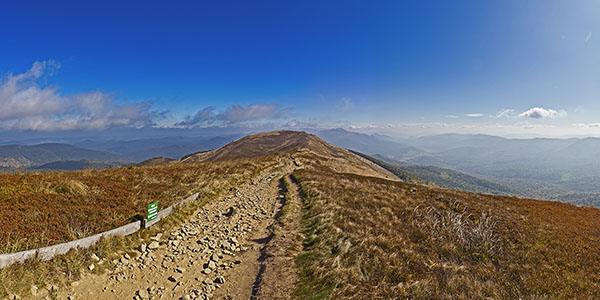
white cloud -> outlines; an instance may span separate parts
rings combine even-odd
[[[175,124],[175,126],[186,127],[198,125],[206,125],[214,123],[216,120],[216,116],[214,112],[215,107],[207,107],[199,111],[193,116],[187,116],[184,121],[179,122]]]
[[[454,115],[444,115],[445,118],[458,118],[458,116]]]
[[[480,117],[483,117],[484,115],[485,114],[477,113],[468,113],[470,114],[465,114],[465,116],[470,117],[476,118]]]
[[[289,116],[291,110],[288,108],[282,108],[276,104],[250,104],[252,105],[245,106],[235,105],[228,108],[228,109],[217,116],[218,119],[233,123],[239,122],[250,121],[265,119],[277,119]]]
[[[515,113],[515,110],[513,109],[505,109],[503,108],[495,115],[489,117],[496,118],[513,118]]]
[[[199,111],[192,116],[190,115],[185,118],[185,120],[174,124],[177,127],[199,127],[211,125],[217,126],[230,125],[249,122],[252,121],[281,119],[289,116],[291,112],[291,108],[283,108],[276,104],[253,104],[245,106],[234,105],[228,108],[224,111],[218,114],[214,112],[215,108],[213,107],[207,107]]]
[[[45,75],[50,75],[61,66],[51,60],[43,62],[35,62],[27,72],[18,75],[8,74],[0,83],[0,129],[7,130],[87,130],[104,129],[115,126],[138,126],[150,123],[152,115],[149,103],[141,103],[125,105],[116,105],[113,96],[99,91],[79,94],[69,97],[62,96],[55,87],[47,87],[39,85],[39,80]]]
[[[38,86],[36,82],[43,74],[45,70],[52,70],[60,67],[52,62],[36,62],[26,73],[15,75],[9,74],[0,84],[0,121],[4,121],[23,117],[38,116],[63,112],[68,104],[68,100],[61,97],[56,93],[56,89],[51,87],[42,88]]]
[[[291,120],[282,126],[285,128],[318,128],[320,124],[314,123],[303,122],[295,120]]]
[[[586,37],[585,40],[586,43],[589,41],[592,36],[592,33],[594,33],[590,31]]]
[[[533,118],[537,119],[546,118],[559,118],[566,117],[568,113],[564,110],[559,110],[547,109],[540,107],[534,107],[530,109],[520,114],[519,113],[519,117],[526,118]]]

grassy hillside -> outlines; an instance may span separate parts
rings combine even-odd
[[[397,178],[387,170],[369,161],[354,154],[349,150],[332,146],[317,136],[300,131],[280,130],[246,136],[219,149],[191,154],[180,159],[183,163],[199,162],[222,161],[243,158],[256,158],[295,153],[294,163],[300,168],[306,163],[310,164],[314,157],[318,157],[321,164],[339,172],[346,172],[391,179]]]
[[[395,166],[365,155],[358,156],[344,149],[333,147],[315,136],[299,132],[280,131],[249,136],[220,149],[191,155],[180,161],[165,159],[150,160],[146,165],[96,171],[81,171],[60,173],[0,174],[0,253],[44,246],[78,238],[115,227],[144,216],[147,204],[157,200],[162,208],[196,191],[207,199],[249,180],[254,175],[282,159],[295,168],[292,177],[299,186],[302,202],[301,231],[305,237],[302,250],[295,260],[300,280],[294,295],[300,299],[600,299],[600,210],[561,203],[472,193],[417,184],[433,181],[440,186],[503,192],[502,187],[468,175],[440,168]],[[394,174],[405,180],[399,182]]]
[[[333,173],[324,168],[298,170],[293,175],[300,184],[304,199],[303,231],[306,237],[303,253],[296,260],[301,272],[301,281],[295,295],[302,299],[599,299],[600,293],[600,210],[593,208],[584,208],[561,203],[466,193],[349,174]]]
[[[217,150],[193,154],[181,161],[159,158],[151,160],[137,166],[95,171],[91,170],[57,173],[30,173],[0,174],[0,253],[11,252],[54,244],[83,237],[129,223],[132,219],[145,217],[147,204],[158,200],[162,209],[194,192],[200,191],[214,194],[247,180],[261,170],[274,163],[282,155],[293,153],[310,153],[326,160],[328,165],[338,171],[346,171],[392,179],[393,175],[376,165],[357,157],[346,150],[329,145],[317,137],[303,132],[278,131],[248,136]],[[299,158],[296,164],[303,164]]]
[[[12,252],[49,245],[80,238],[126,224],[134,219],[145,217],[147,204],[158,200],[161,209],[195,192],[216,194],[223,190],[241,183],[260,170],[273,163],[270,159],[241,160],[209,163],[177,164],[149,167],[130,167],[97,171],[81,171],[54,173],[0,174],[0,249],[0,253]]]

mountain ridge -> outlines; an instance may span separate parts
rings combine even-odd
[[[70,161],[83,160],[101,162],[120,162],[127,161],[125,158],[119,155],[107,152],[87,149],[65,144],[53,143],[45,143],[36,145],[12,145],[0,146],[0,167],[7,168],[28,168],[54,162],[72,160]]]
[[[205,162],[269,156],[274,155],[292,155],[298,165],[304,161],[308,164],[314,155],[326,159],[321,162],[326,166],[335,170],[396,180],[400,180],[395,175],[375,164],[345,149],[330,145],[316,135],[301,131],[279,130],[249,135],[239,139],[219,149],[189,155],[182,159],[182,163]]]

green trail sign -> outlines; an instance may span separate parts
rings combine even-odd
[[[148,205],[147,221],[149,222],[153,220],[157,217],[158,213],[158,201]]]

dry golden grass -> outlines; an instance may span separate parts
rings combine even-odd
[[[35,232],[21,231],[24,225],[14,219],[0,224],[9,230],[12,236],[20,235],[22,243],[16,245],[11,243],[4,231],[0,236],[5,238],[4,249],[13,250],[44,246],[64,240],[76,239],[126,223],[136,215],[144,213],[147,201],[159,200],[162,208],[196,191],[200,193],[199,200],[188,204],[154,226],[128,237],[115,237],[102,241],[90,248],[71,252],[47,262],[43,262],[35,259],[0,270],[0,299],[10,293],[27,295],[32,284],[42,287],[50,284],[65,285],[80,278],[86,267],[93,262],[90,257],[92,253],[106,260],[105,264],[96,266],[93,272],[102,272],[111,266],[110,260],[118,258],[121,253],[130,251],[159,232],[167,232],[177,224],[185,220],[201,206],[220,197],[223,193],[247,181],[261,171],[274,165],[279,157],[257,159],[247,159],[210,163],[178,164],[150,167],[137,167],[111,170],[40,174],[1,175],[0,196],[9,214],[23,218],[27,216],[27,210],[45,203],[50,199],[60,199],[52,208],[58,209],[59,214],[67,215],[68,222],[60,223],[61,218],[48,218],[46,227],[39,223],[39,228],[28,223],[29,228]],[[113,215],[109,222],[98,224],[89,223],[89,220],[95,220],[93,214],[97,212],[103,214],[102,208],[108,203],[113,203]],[[62,232],[61,239],[49,239],[43,228],[50,227]],[[53,213],[40,206],[41,215]],[[78,219],[81,214],[92,217]],[[7,205],[11,198],[16,205]],[[141,209],[136,205],[144,205]],[[32,217],[37,222],[43,222]]]
[[[215,193],[225,186],[234,186],[248,179],[260,170],[274,162],[267,159],[242,159],[240,160],[206,163],[180,164],[146,167],[131,167],[98,171],[84,171],[57,173],[19,174],[0,174],[0,254],[51,245],[79,238],[114,228],[145,217],[147,204],[159,200],[159,208],[164,208],[195,192]]]
[[[111,260],[119,259],[125,252],[134,257],[137,253],[131,250],[142,244],[151,242],[150,238],[160,232],[166,236],[178,224],[186,220],[199,208],[209,202],[218,198],[220,194],[204,194],[202,200],[188,203],[155,225],[147,229],[126,237],[112,237],[102,240],[90,248],[85,249],[73,250],[66,254],[45,262],[35,259],[29,260],[22,264],[16,264],[0,270],[0,299],[10,293],[15,293],[21,296],[29,295],[31,286],[35,285],[40,288],[46,287],[50,285],[56,285],[60,287],[67,286],[72,282],[80,279],[83,273],[90,264],[95,263],[93,273],[98,274],[115,268]],[[92,253],[106,262],[99,264],[92,260]]]
[[[304,251],[296,260],[302,276],[295,296],[301,299],[600,299],[600,209],[584,208],[561,203],[484,195],[441,189],[350,174],[335,173],[323,168],[315,167],[311,169],[299,170],[293,174],[301,186],[304,199]]]

